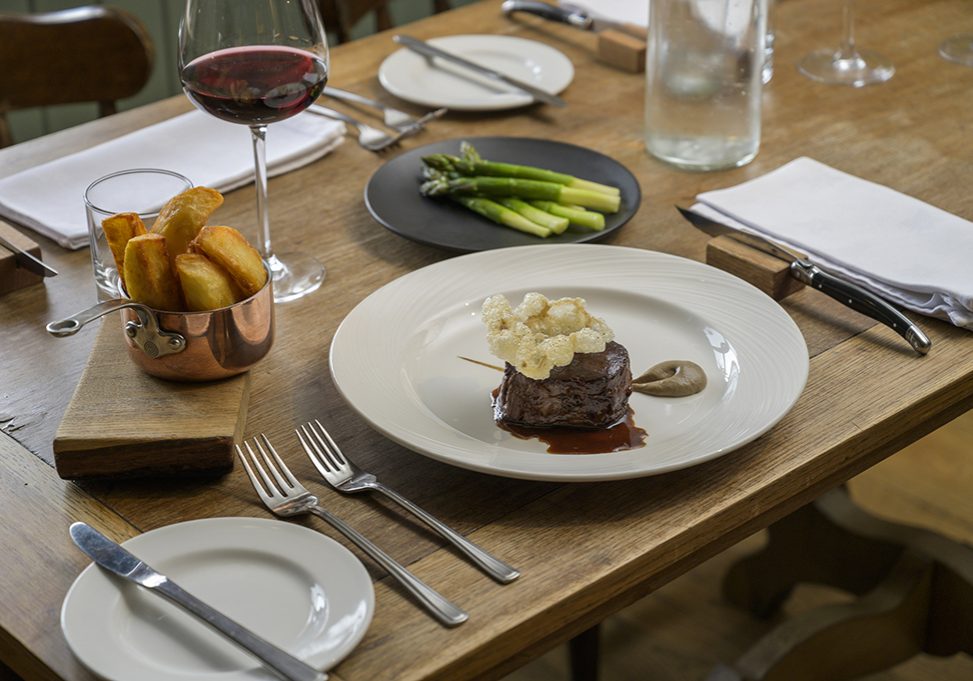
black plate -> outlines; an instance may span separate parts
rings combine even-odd
[[[623,226],[638,210],[641,198],[638,182],[629,170],[613,159],[595,151],[566,143],[534,138],[500,137],[465,137],[483,157],[490,160],[538,166],[586,179],[619,187],[621,191],[621,204],[619,213],[605,215],[605,230],[595,232],[570,226],[563,234],[540,238],[498,225],[450,201],[422,197],[418,190],[421,179],[421,157],[433,153],[459,154],[461,139],[439,142],[411,150],[389,161],[373,174],[365,189],[365,203],[374,219],[393,232],[408,239],[457,251],[468,252],[523,245],[577,243],[600,239]]]

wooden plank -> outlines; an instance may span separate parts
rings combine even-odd
[[[18,265],[15,253],[0,245],[0,295],[25,287],[42,283],[44,279],[43,275],[36,274]],[[32,255],[36,258],[41,259],[40,246],[7,223],[0,220],[0,236],[16,247]]]
[[[233,444],[241,441],[249,397],[249,373],[220,381],[201,383],[177,383],[154,378],[141,371],[129,358],[120,322],[114,315],[103,321],[86,367],[56,434],[53,446],[56,470],[62,478],[73,479],[221,474],[232,470],[234,458]]]

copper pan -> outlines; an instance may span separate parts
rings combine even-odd
[[[251,297],[227,307],[201,312],[178,312],[158,311],[126,298],[104,301],[68,318],[49,323],[46,328],[53,335],[60,337],[73,335],[89,322],[115,311],[122,311],[122,329],[132,361],[149,375],[176,381],[206,381],[224,378],[244,372],[265,356],[272,346],[274,333],[274,309],[271,276],[265,286]]]

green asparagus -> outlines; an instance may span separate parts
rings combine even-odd
[[[569,220],[564,217],[559,217],[529,204],[519,199],[513,198],[498,198],[496,202],[518,213],[533,222],[547,228],[554,234],[561,234],[569,227]]]
[[[582,189],[578,189],[551,182],[506,177],[473,176],[447,179],[443,177],[428,180],[420,186],[421,193],[426,196],[453,195],[478,195],[496,197],[514,197],[524,199],[553,201],[559,203],[569,203],[610,213],[618,212],[620,204],[620,197]]]
[[[604,230],[605,222],[603,214],[587,211],[581,208],[563,205],[553,202],[540,200],[538,201],[530,201],[531,205],[553,215],[567,218],[571,225],[575,225],[596,231]]]
[[[551,230],[528,219],[517,212],[487,198],[454,195],[450,197],[465,207],[498,224],[541,237],[546,237],[551,234]]]

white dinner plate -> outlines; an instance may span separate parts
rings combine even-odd
[[[358,644],[370,624],[374,608],[374,595],[371,581],[362,563],[340,544],[309,528],[274,520],[250,518],[211,518],[180,523],[153,530],[124,542],[124,547],[189,591],[254,632],[318,669],[332,668]],[[254,658],[176,606],[138,586],[91,564],[81,573],[67,593],[61,611],[61,626],[70,648],[87,668],[109,681],[166,681],[189,680],[250,681],[278,679]]]
[[[385,59],[378,70],[380,84],[392,94],[404,100],[428,107],[447,107],[454,110],[475,111],[501,110],[526,106],[534,102],[531,96],[518,89],[482,75],[464,67],[437,59],[430,60],[403,47]],[[573,63],[562,53],[542,43],[517,37],[494,35],[455,35],[426,41],[437,47],[553,94],[558,94],[568,86],[574,77]]]
[[[721,456],[763,434],[787,413],[803,390],[809,366],[807,347],[797,326],[776,302],[743,280],[701,263],[661,253],[623,247],[595,245],[551,245],[490,250],[449,259],[407,274],[371,294],[350,312],[335,334],[330,353],[331,374],[342,395],[372,426],[396,442],[439,461],[487,473],[537,480],[590,481],[639,477],[684,468]],[[491,392],[500,382],[499,372],[458,359],[463,356],[490,363],[500,363],[489,354],[479,310],[485,297],[502,292],[516,305],[528,291],[538,291],[550,297],[585,297],[590,312],[604,319],[629,352],[634,375],[663,360],[692,360],[704,368],[709,383],[701,393],[690,397],[663,398],[634,393],[630,401],[636,425],[649,431],[645,446],[628,451],[599,454],[549,454],[542,442],[520,439],[497,427],[492,418]]]

